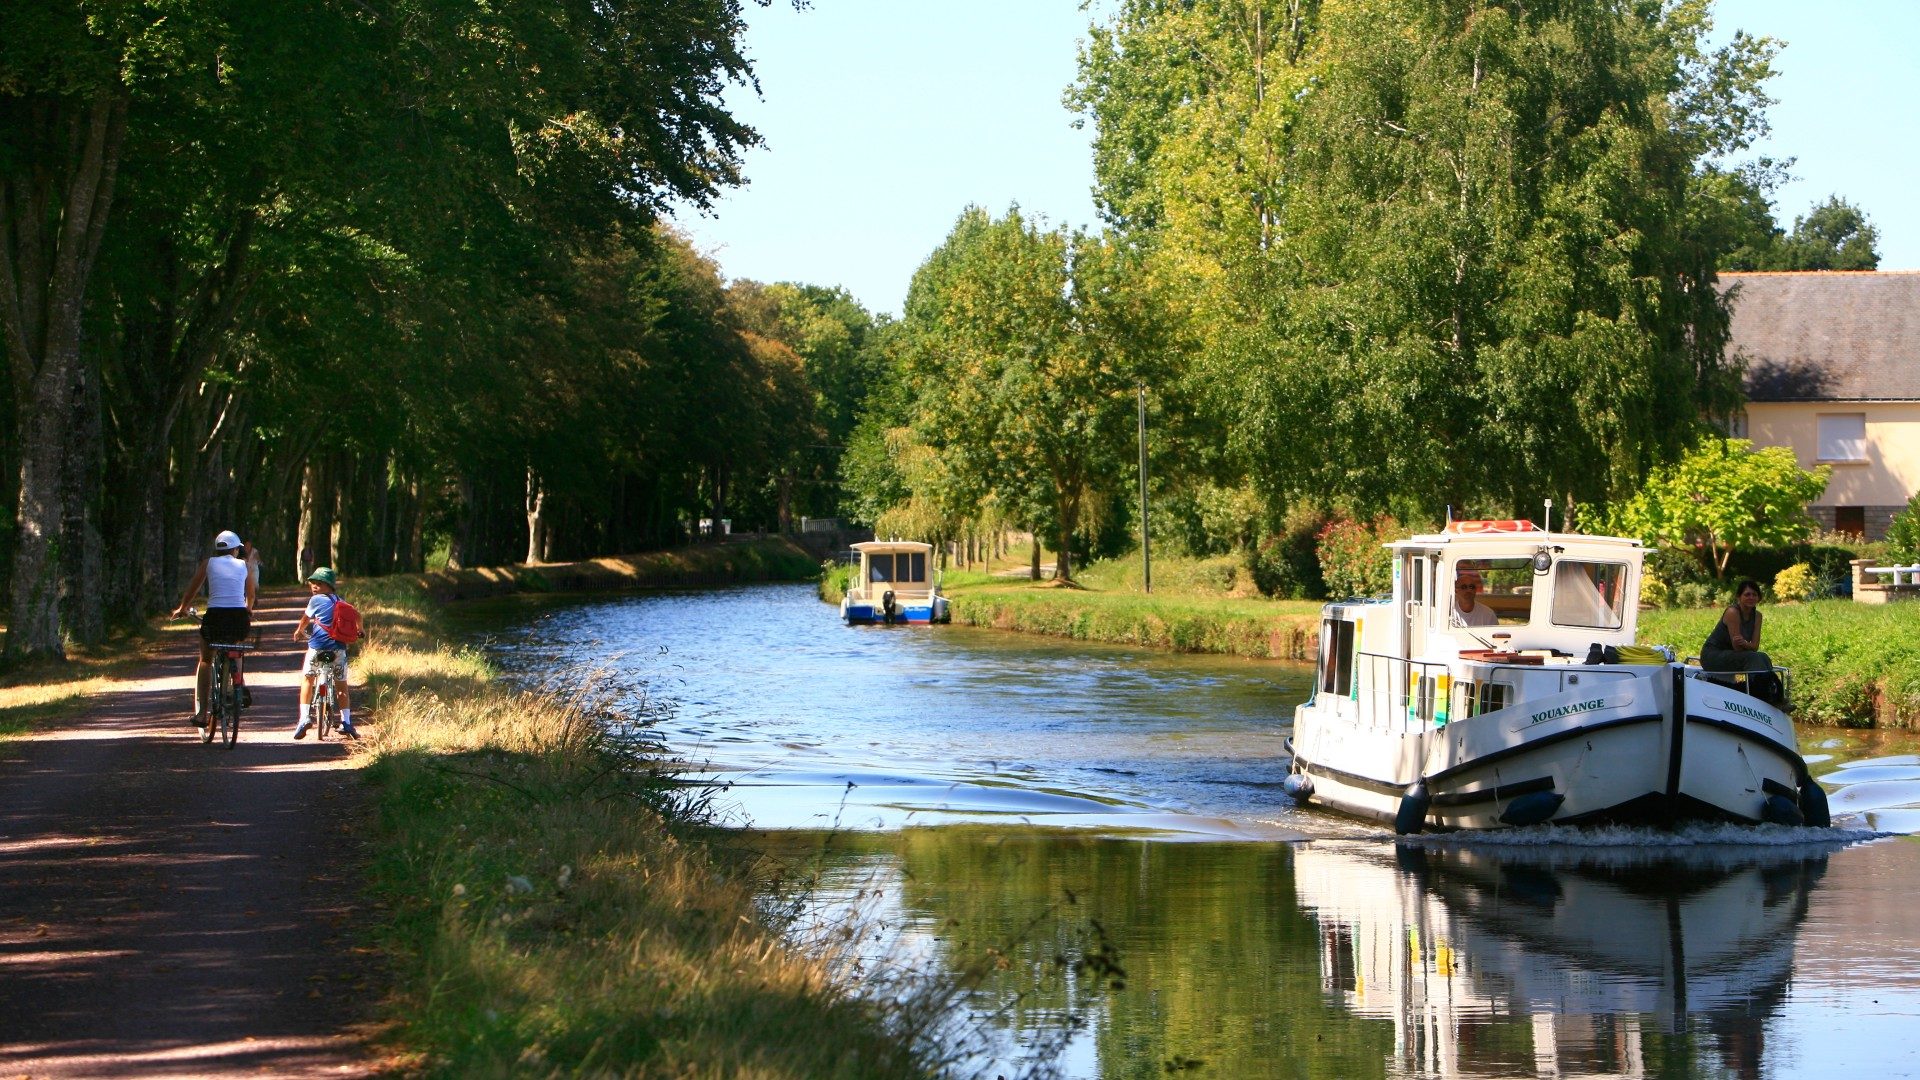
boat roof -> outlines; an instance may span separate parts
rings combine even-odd
[[[1420,534],[1384,546],[1394,550],[1415,548],[1426,549],[1440,547],[1487,556],[1508,553],[1530,555],[1543,545],[1564,548],[1646,550],[1643,542],[1635,538],[1543,530],[1526,521],[1454,521],[1439,533]]]
[[[856,543],[850,546],[853,550],[863,553],[896,552],[931,552],[933,545],[921,542],[893,540],[895,541],[872,541]]]

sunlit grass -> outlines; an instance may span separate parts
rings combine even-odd
[[[1920,603],[1907,602],[1873,605],[1841,599],[1765,605],[1760,644],[1776,664],[1792,670],[1793,711],[1798,720],[1821,725],[1910,728],[1920,726]],[[1672,644],[1683,655],[1696,655],[1723,609],[1716,607],[1642,612],[1638,634],[1642,641]]]
[[[991,576],[978,572],[949,572],[944,579],[955,622],[1092,641],[1261,658],[1311,659],[1321,606],[1317,602],[1268,600],[1249,590],[1233,557],[1156,559],[1153,566],[1154,592],[1142,592],[1138,556],[1096,563],[1079,572],[1073,584]]]
[[[90,648],[69,645],[66,661],[40,660],[0,673],[0,737],[28,732],[77,714],[85,707],[87,700],[110,691],[139,672],[147,662],[147,651],[158,638],[157,631],[143,630],[115,638],[102,646]]]
[[[834,956],[791,948],[755,906],[761,866],[753,854],[705,824],[700,788],[683,784],[636,739],[640,733],[596,702],[589,687],[571,694],[523,693],[499,683],[482,655],[443,646],[436,614],[417,579],[364,582],[350,593],[367,616],[368,638],[356,661],[375,702],[377,722],[362,728],[380,813],[374,887],[388,915],[379,932],[400,977],[393,1009],[402,1056],[412,1070],[441,1076],[584,1075],[687,1077],[915,1077],[933,1074],[927,1049],[901,1021],[918,1014],[861,994],[863,988],[839,978]]]

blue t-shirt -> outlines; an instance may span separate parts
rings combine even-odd
[[[315,650],[330,650],[345,651],[347,646],[332,639],[325,628],[332,622],[334,605],[337,599],[333,594],[321,593],[311,596],[304,612],[311,621],[309,648]]]

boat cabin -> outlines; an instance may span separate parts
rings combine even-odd
[[[1533,694],[1522,689],[1526,668],[1562,669],[1548,681],[1563,683],[1567,665],[1584,665],[1594,648],[1618,650],[1635,642],[1638,592],[1646,548],[1636,539],[1547,532],[1523,522],[1453,522],[1441,533],[1420,535],[1389,545],[1393,559],[1392,598],[1327,605],[1323,617],[1318,691],[1330,696],[1352,696],[1361,710],[1359,688],[1386,694],[1396,715],[1404,708],[1418,719],[1440,723],[1500,707]]]
[[[860,560],[858,572],[843,599],[842,614],[851,623],[946,622],[947,602],[939,593],[931,543],[893,540],[866,542],[852,545]]]

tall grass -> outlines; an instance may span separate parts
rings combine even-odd
[[[705,823],[697,788],[683,785],[586,694],[559,696],[514,691],[495,681],[483,657],[443,646],[421,581],[399,578],[348,584],[370,630],[358,660],[377,722],[363,728],[380,821],[372,887],[386,916],[377,933],[399,976],[392,1009],[406,1069],[437,1076],[918,1077],[934,1073],[928,1047],[896,1022],[900,1017],[833,976],[832,959],[791,949],[756,908],[757,861]]]
[[[1793,712],[1803,722],[1828,726],[1913,728],[1920,725],[1920,603],[1869,605],[1847,600],[1818,600],[1805,603],[1766,605],[1760,645],[1778,665],[1792,669]],[[1722,609],[1715,607],[1642,612],[1639,635],[1642,641],[1673,644],[1684,655],[1697,654]]]

